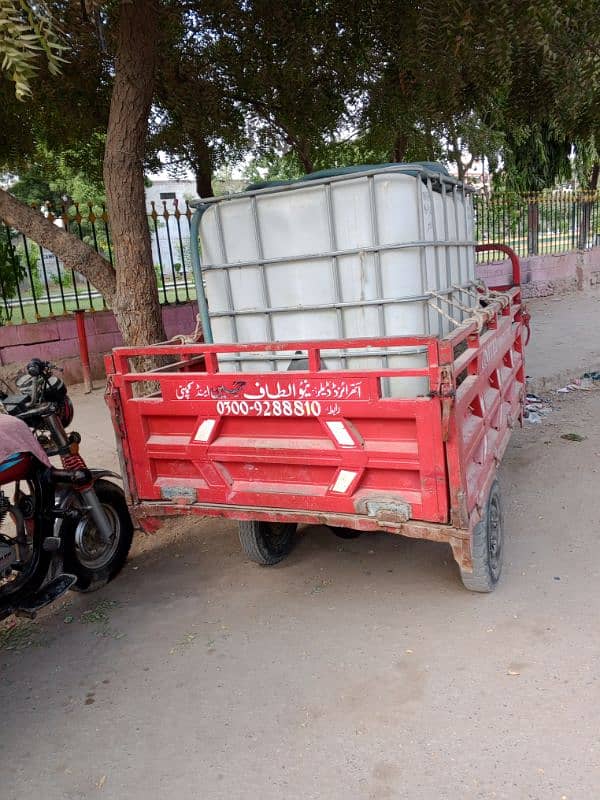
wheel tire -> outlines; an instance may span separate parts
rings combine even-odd
[[[240,521],[239,526],[239,537],[242,548],[248,558],[259,565],[270,566],[279,563],[289,554],[293,547],[295,539],[296,523],[277,523],[258,521]]]
[[[461,569],[461,577],[464,587],[471,591],[483,593],[488,593],[493,591],[501,575],[503,559],[503,536],[501,492],[498,481],[494,481],[490,490],[482,518],[475,527],[472,536],[472,550],[473,572],[467,572]]]
[[[329,526],[331,530],[335,536],[342,539],[349,540],[357,538],[361,535],[361,532],[356,530],[351,529],[337,526]]]
[[[91,530],[92,534],[95,527],[86,529],[86,526],[94,526],[91,515],[79,520],[64,520],[64,571],[75,575],[77,580],[72,589],[81,592],[92,592],[107,584],[121,571],[126,561],[131,546],[133,535],[133,525],[122,489],[109,481],[100,479],[96,482],[94,487],[99,500],[104,507],[113,526],[118,522],[118,539],[108,559],[103,562],[101,556],[97,558],[97,566],[85,556],[79,545],[79,541],[85,541],[87,531]]]
[[[29,531],[31,538],[31,556],[19,577],[7,584],[0,580],[0,620],[5,618],[24,601],[40,589],[47,579],[52,562],[52,553],[45,551],[43,547],[43,542],[45,538],[53,533],[52,523],[44,512],[45,504],[52,502],[52,495],[45,496],[45,491],[39,473],[34,479],[25,481],[29,489],[28,496],[31,501],[31,527]],[[45,472],[45,467],[40,466]]]

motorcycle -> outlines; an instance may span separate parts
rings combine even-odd
[[[74,410],[65,385],[57,373],[59,368],[47,361],[32,358],[25,373],[16,380],[17,393],[0,393],[1,410],[27,425],[34,440],[31,447],[11,454],[0,463],[0,528],[5,519],[12,520],[11,530],[7,533],[0,531],[0,619],[14,612],[30,616],[71,588],[80,591],[93,591],[113,579],[124,566],[132,541],[133,527],[122,488],[113,482],[119,475],[109,470],[88,468],[79,451],[81,436],[76,431],[66,432],[73,420]],[[62,469],[52,468],[49,459],[54,456],[60,456]],[[7,497],[1,487],[15,485],[12,501]]]

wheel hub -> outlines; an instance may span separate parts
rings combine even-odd
[[[108,543],[103,542],[92,516],[88,514],[78,522],[75,532],[75,544],[78,559],[83,566],[91,570],[101,569],[109,563],[119,543],[120,523],[118,518],[111,506],[103,505],[104,511],[109,521],[112,531],[111,539]]]
[[[279,548],[285,541],[288,534],[288,530],[285,523],[268,523],[264,534],[265,538],[273,548]]]

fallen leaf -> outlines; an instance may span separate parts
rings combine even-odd
[[[508,670],[507,674],[511,676],[519,676],[521,672],[513,670]]]
[[[560,439],[576,442],[580,442],[584,441],[587,437],[579,434],[571,432],[571,433],[562,434]]]
[[[106,775],[103,775],[100,779],[97,784],[97,788],[100,789],[102,789],[106,781]]]
[[[414,653],[412,649],[407,649],[406,648],[405,653],[410,654]]]

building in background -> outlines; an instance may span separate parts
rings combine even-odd
[[[490,177],[487,159],[474,158],[472,162],[466,171],[463,180],[472,187],[476,191],[488,195],[490,190]],[[447,167],[450,174],[455,177],[458,177],[458,172],[457,165],[453,162],[448,162]]]
[[[153,262],[158,276],[163,276],[168,280],[174,276],[186,280],[191,274],[191,267],[189,241],[189,216],[187,203],[198,199],[195,180],[190,178],[176,179],[161,176],[149,179],[150,183],[146,188],[145,192],[151,232]],[[225,179],[216,178],[213,182],[213,188],[216,194],[227,194],[243,190],[248,181],[230,178]]]
[[[189,247],[189,222],[186,203],[197,198],[195,181],[191,179],[180,180],[169,178],[156,178],[151,180],[145,191],[147,209],[149,216],[151,235],[153,264],[159,278],[164,277],[167,281],[175,277],[191,275],[191,267]]]
[[[197,198],[196,187],[195,181],[191,179],[180,180],[172,179],[151,179],[151,185],[147,186],[145,191],[147,208],[151,207],[153,201],[158,213],[163,209],[164,202],[169,210],[174,210],[173,200],[177,200],[181,206],[185,206],[185,200],[189,201]]]

